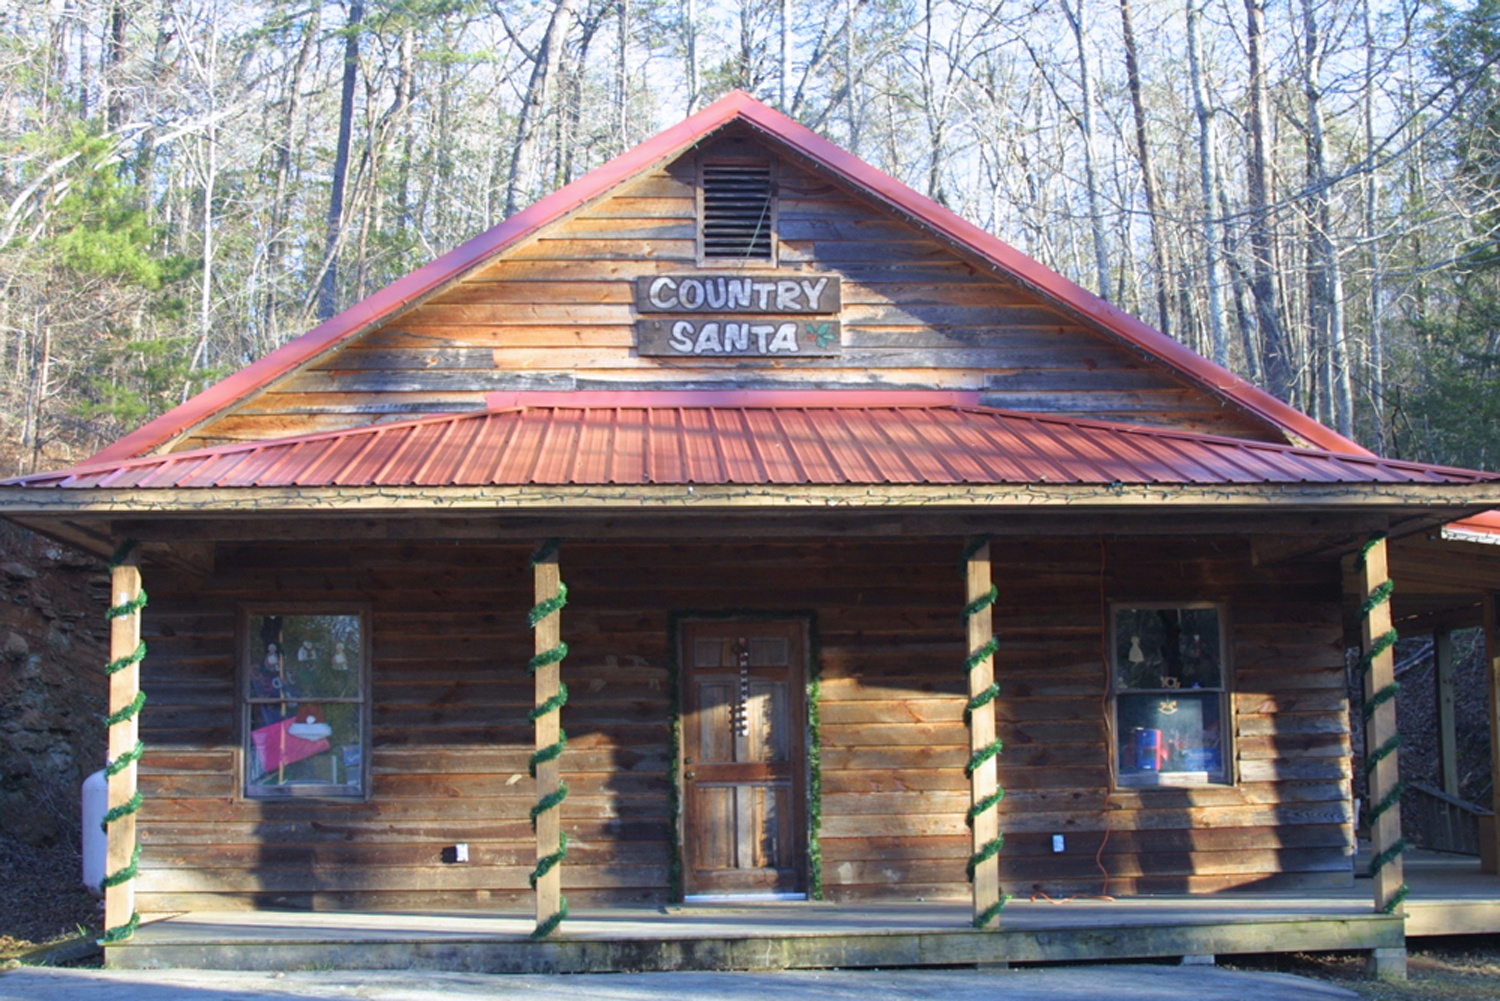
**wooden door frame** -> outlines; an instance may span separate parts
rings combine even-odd
[[[681,902],[686,894],[687,868],[683,735],[684,677],[687,662],[683,645],[685,626],[698,623],[793,623],[801,626],[803,642],[802,710],[803,758],[802,788],[805,823],[803,851],[798,861],[808,901],[823,899],[822,885],[821,822],[821,738],[819,712],[821,674],[817,613],[808,609],[786,610],[679,611],[669,613],[670,685],[671,708],[669,762],[669,810],[672,829],[669,895],[673,901]]]

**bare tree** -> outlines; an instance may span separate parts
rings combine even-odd
[[[1281,399],[1291,401],[1294,393],[1293,367],[1288,344],[1281,324],[1275,277],[1274,253],[1270,219],[1269,166],[1266,137],[1269,115],[1264,68],[1264,0],[1244,0],[1247,16],[1248,86],[1246,118],[1250,147],[1246,170],[1252,268],[1251,291],[1255,304],[1266,389]]]
[[[1089,58],[1090,45],[1086,39],[1086,0],[1058,0],[1072,32],[1077,52],[1077,70],[1081,94],[1080,107],[1076,120],[1083,142],[1085,185],[1093,247],[1096,293],[1105,298],[1110,298],[1110,271],[1098,180],[1094,114],[1094,97]]]
[[[1197,0],[1188,0],[1186,11],[1188,62],[1194,112],[1197,128],[1199,194],[1202,201],[1203,215],[1200,223],[1208,299],[1205,310],[1213,361],[1227,367],[1229,362],[1227,340],[1223,326],[1223,306],[1222,281],[1219,260],[1221,249],[1216,215],[1218,211],[1216,185],[1217,174],[1212,115],[1205,96],[1200,31],[1201,13]]]
[[[1166,260],[1166,249],[1158,213],[1155,172],[1149,138],[1147,117],[1142,92],[1138,52],[1133,25],[1130,0],[1120,0],[1126,74],[1134,122],[1136,150],[1140,168],[1142,187],[1150,231],[1153,282],[1156,300],[1158,329],[1170,335],[1171,327],[1167,286],[1169,269]]]
[[[542,119],[550,109],[552,92],[562,64],[566,40],[575,19],[578,0],[556,0],[540,49],[532,57],[533,67],[517,121],[505,197],[505,216],[513,215],[519,206],[519,198],[536,182]]]
[[[324,262],[319,289],[317,317],[325,321],[337,312],[338,259],[342,241],[345,186],[348,178],[355,98],[360,55],[359,32],[364,13],[363,0],[350,0],[344,38],[345,43],[338,134],[327,219],[327,231]]]

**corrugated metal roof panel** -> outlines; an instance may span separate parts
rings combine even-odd
[[[786,394],[763,406],[743,397],[726,406],[672,399],[656,407],[654,394],[643,392],[634,405],[621,393],[607,405],[580,397],[580,406],[549,397],[545,404],[443,416],[308,436],[121,461],[8,481],[15,485],[74,489],[317,486],[735,484],[949,484],[1098,483],[1102,484],[1455,483],[1500,479],[1494,474],[1215,437],[950,404],[894,402],[886,407],[866,393],[854,405],[835,406],[824,393],[799,406]]]

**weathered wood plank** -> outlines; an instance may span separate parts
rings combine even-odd
[[[527,890],[528,867],[511,865],[442,865],[382,868],[378,873],[359,868],[326,867],[311,869],[302,867],[282,868],[259,866],[252,870],[228,868],[142,868],[140,893],[191,893],[368,891]],[[621,868],[614,865],[568,865],[566,887],[615,888],[621,886]],[[628,885],[654,887],[666,883],[666,865],[640,865],[623,870],[630,874]]]
[[[532,743],[523,663],[530,652],[523,619],[531,598],[521,545],[433,545],[418,538],[403,542],[239,544],[220,549],[221,573],[203,594],[166,581],[152,595],[161,657],[148,662],[146,683],[169,701],[147,707],[143,731],[154,746],[141,772],[155,791],[141,833],[161,864],[224,845],[285,845],[283,859],[351,857],[372,849],[367,888],[310,892],[297,898],[366,906],[418,892],[385,885],[379,873],[418,871],[434,849],[463,840],[509,873],[504,893],[522,899],[528,865],[513,854],[531,838],[525,761]],[[925,540],[861,543],[767,541],[760,545],[570,544],[570,745],[560,768],[573,790],[561,822],[599,858],[630,857],[616,880],[654,879],[670,835],[666,762],[668,609],[773,607],[818,609],[823,680],[825,881],[832,891],[866,897],[919,895],[921,885],[963,892],[966,735],[962,725],[963,632],[956,619],[951,556],[937,560]],[[1351,836],[1337,577],[1322,567],[1254,568],[1248,547],[1233,540],[1111,540],[1111,591],[1135,598],[1171,586],[1227,595],[1235,612],[1237,786],[1108,791],[1108,754],[1099,715],[1105,680],[1098,664],[1098,542],[1037,539],[993,571],[1008,582],[999,607],[1000,733],[1007,743],[997,775],[1009,791],[1000,811],[1019,888],[1098,885],[1093,852],[1133,859],[1111,888],[1210,886],[1293,877],[1274,872],[1309,859],[1303,850],[1342,852]],[[363,596],[375,589],[373,802],[367,803],[237,801],[233,775],[233,603],[274,593],[287,602]],[[863,881],[906,859],[941,862],[943,879],[912,869],[900,886],[839,882],[833,861],[864,866],[849,878]],[[1050,855],[1050,836],[1068,837],[1067,864],[1082,867],[1063,879]],[[1209,855],[1271,870],[1214,873]],[[663,897],[665,881],[609,890]],[[1300,878],[1347,877],[1313,864]],[[478,889],[433,889],[434,898],[478,894]],[[153,898],[210,899],[195,890]],[[222,900],[249,899],[252,891],[225,891]]]

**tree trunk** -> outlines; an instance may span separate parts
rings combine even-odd
[[[1292,359],[1281,323],[1275,283],[1272,241],[1270,228],[1266,132],[1269,116],[1262,48],[1264,41],[1264,0],[1245,0],[1247,15],[1247,43],[1249,58],[1249,88],[1246,118],[1251,141],[1247,172],[1247,181],[1250,222],[1249,236],[1252,262],[1251,292],[1255,303],[1265,388],[1280,399],[1291,402],[1294,388]]]
[[[518,121],[505,200],[505,213],[507,217],[515,213],[522,192],[529,192],[536,179],[537,160],[542,132],[540,128],[541,119],[549,110],[551,90],[559,69],[567,36],[571,29],[578,0],[557,0],[541,48],[535,60]]]
[[[1198,0],[1188,0],[1186,21],[1189,70],[1197,128],[1199,191],[1203,206],[1202,232],[1207,290],[1206,303],[1208,338],[1213,360],[1226,368],[1229,363],[1227,339],[1224,329],[1222,281],[1220,267],[1220,237],[1216,217],[1218,208],[1215,187],[1217,175],[1211,113],[1204,94]]]
[[[853,155],[858,156],[859,135],[857,103],[855,93],[855,15],[859,0],[846,0],[845,44],[844,51],[845,99],[848,122],[848,150]]]
[[[207,47],[200,60],[207,99],[207,122],[201,139],[203,146],[203,170],[200,215],[200,244],[202,259],[200,282],[198,337],[188,367],[190,373],[201,366],[212,331],[212,293],[215,259],[214,193],[217,181],[218,153],[218,130],[214,122],[217,114],[218,48],[218,23],[211,20],[208,25]],[[192,381],[189,377],[183,381],[179,400],[185,402],[191,394]]]
[[[1370,0],[1363,0],[1362,11],[1365,51],[1363,109],[1365,149],[1369,162],[1364,180],[1363,203],[1363,227],[1368,256],[1368,399],[1373,418],[1371,422],[1372,448],[1382,455],[1386,446],[1384,396],[1383,271],[1377,235],[1377,200],[1378,172],[1375,162],[1376,151],[1374,98],[1375,86],[1375,52]]]
[[[629,148],[628,115],[629,95],[628,50],[630,10],[630,0],[617,0],[619,23],[619,31],[617,61],[617,124],[619,132],[618,150],[622,152]]]
[[[778,109],[784,114],[790,114],[789,100],[791,71],[790,66],[790,38],[791,34],[789,0],[778,0],[779,38],[778,101]]]
[[[926,0],[924,6],[923,29],[923,45],[921,63],[921,89],[923,109],[927,124],[927,155],[928,159],[927,196],[942,205],[947,206],[947,198],[943,186],[943,173],[947,151],[946,120],[947,116],[946,93],[940,94],[936,78],[934,6],[936,0]]]
[[[1073,33],[1078,55],[1078,70],[1082,99],[1078,123],[1083,139],[1084,163],[1086,191],[1092,237],[1097,294],[1106,299],[1111,298],[1109,265],[1097,177],[1094,117],[1094,101],[1086,40],[1086,25],[1084,19],[1084,0],[1077,0],[1073,5],[1067,0],[1058,0]]]
[[[1147,121],[1143,98],[1139,67],[1138,52],[1133,29],[1130,0],[1120,0],[1127,82],[1132,104],[1137,152],[1141,169],[1143,191],[1150,230],[1151,250],[1157,312],[1157,325],[1161,332],[1170,335],[1168,276],[1169,271],[1157,207],[1156,182],[1147,130]]]
[[[348,172],[357,76],[359,67],[359,31],[364,11],[363,0],[351,0],[347,20],[339,126],[328,216],[324,269],[321,277],[319,301],[317,314],[320,321],[330,319],[336,311],[338,259],[344,212],[344,195]]]
[[[123,124],[128,112],[125,100],[125,87],[122,79],[125,57],[129,12],[122,0],[116,0],[110,8],[107,40],[105,50],[103,79],[107,129],[113,131]]]
[[[285,270],[286,234],[290,210],[288,195],[294,160],[293,150],[297,148],[297,127],[301,104],[303,78],[313,49],[319,24],[318,10],[314,8],[304,21],[301,42],[284,93],[285,111],[274,154],[275,170],[266,258],[269,275],[278,276]],[[280,345],[278,287],[270,283],[263,297],[262,328],[266,343],[262,346],[268,351]]]
[[[697,0],[687,0],[685,34],[688,92],[686,113],[690,115],[697,111],[700,98],[700,82],[697,61]]]
[[[1331,229],[1332,222],[1330,182],[1327,175],[1321,92],[1322,41],[1313,0],[1303,0],[1303,81],[1307,115],[1306,128],[1307,178],[1310,197],[1308,263],[1308,310],[1311,335],[1319,340],[1319,356],[1324,359],[1322,392],[1326,397],[1325,413],[1340,433],[1348,437],[1352,432],[1352,383],[1345,342],[1342,271]]]
[[[1252,300],[1249,292],[1250,276],[1245,269],[1230,226],[1221,227],[1221,253],[1229,274],[1229,292],[1233,304],[1238,333],[1244,360],[1245,373],[1251,382],[1263,386],[1263,375]],[[1227,185],[1222,174],[1222,164],[1216,156],[1214,185],[1218,199],[1218,210],[1220,219],[1231,219],[1231,210],[1227,195]]]

